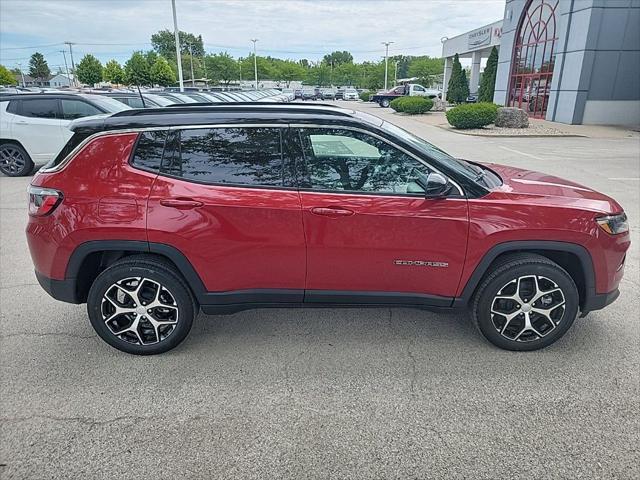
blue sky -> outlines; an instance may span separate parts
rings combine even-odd
[[[188,0],[176,0],[180,30],[202,34],[207,52],[227,51],[234,56],[247,56],[251,47],[250,38],[258,38],[258,55],[270,55],[284,58],[317,60],[332,50],[350,50],[356,61],[380,59],[384,52],[381,41],[394,41],[389,54],[403,54],[439,56],[441,52],[440,38],[453,36],[502,18],[504,9],[504,0]],[[160,29],[172,29],[171,0],[0,0],[0,62],[10,68],[22,63],[25,68],[32,53],[38,51],[44,54],[52,70],[64,65],[62,50],[64,41],[76,42],[74,57],[77,61],[86,53],[92,53],[104,62],[112,58],[124,63],[134,50],[150,50],[150,36]]]

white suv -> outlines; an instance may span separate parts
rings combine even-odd
[[[57,94],[29,94],[7,95],[0,97],[0,172],[8,176],[22,176],[30,174],[36,166],[40,166],[52,160],[67,142],[73,133],[66,127],[75,119],[89,116],[109,114],[131,108],[113,99],[97,95],[62,93]]]

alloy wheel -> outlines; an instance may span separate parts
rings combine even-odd
[[[494,328],[504,337],[510,340],[520,342],[527,342],[537,340],[544,337],[554,330],[564,318],[566,305],[564,293],[558,285],[547,277],[535,275],[525,275],[512,280],[506,284],[498,291],[491,304],[491,318]]]
[[[174,296],[168,289],[157,281],[142,277],[132,277],[120,280],[110,286],[103,295],[101,306],[102,317],[105,324],[114,336],[126,342],[138,345],[147,345],[156,344],[166,339],[174,331],[179,319],[179,309]]]
[[[0,169],[4,172],[10,174],[16,174],[24,169],[26,162],[25,158],[19,150],[11,146],[5,146],[0,149]]]

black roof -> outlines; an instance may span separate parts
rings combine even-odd
[[[205,104],[182,104],[159,108],[134,109],[126,110],[101,118],[90,118],[77,120],[69,127],[74,131],[82,131],[88,133],[106,130],[154,127],[165,127],[185,125],[204,125],[214,123],[312,123],[317,120],[323,123],[363,123],[355,111],[330,105],[316,104],[311,105],[299,103],[288,104],[265,102],[237,102],[233,103]]]

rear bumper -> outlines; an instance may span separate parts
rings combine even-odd
[[[43,289],[52,297],[57,300],[69,303],[77,304],[81,303],[77,297],[76,278],[62,280],[58,280],[49,278],[36,271],[35,272],[36,278]]]
[[[616,289],[610,292],[603,294],[594,294],[587,297],[585,301],[584,305],[581,311],[581,317],[585,317],[589,312],[602,309],[614,302],[620,295],[620,291],[616,287]]]

